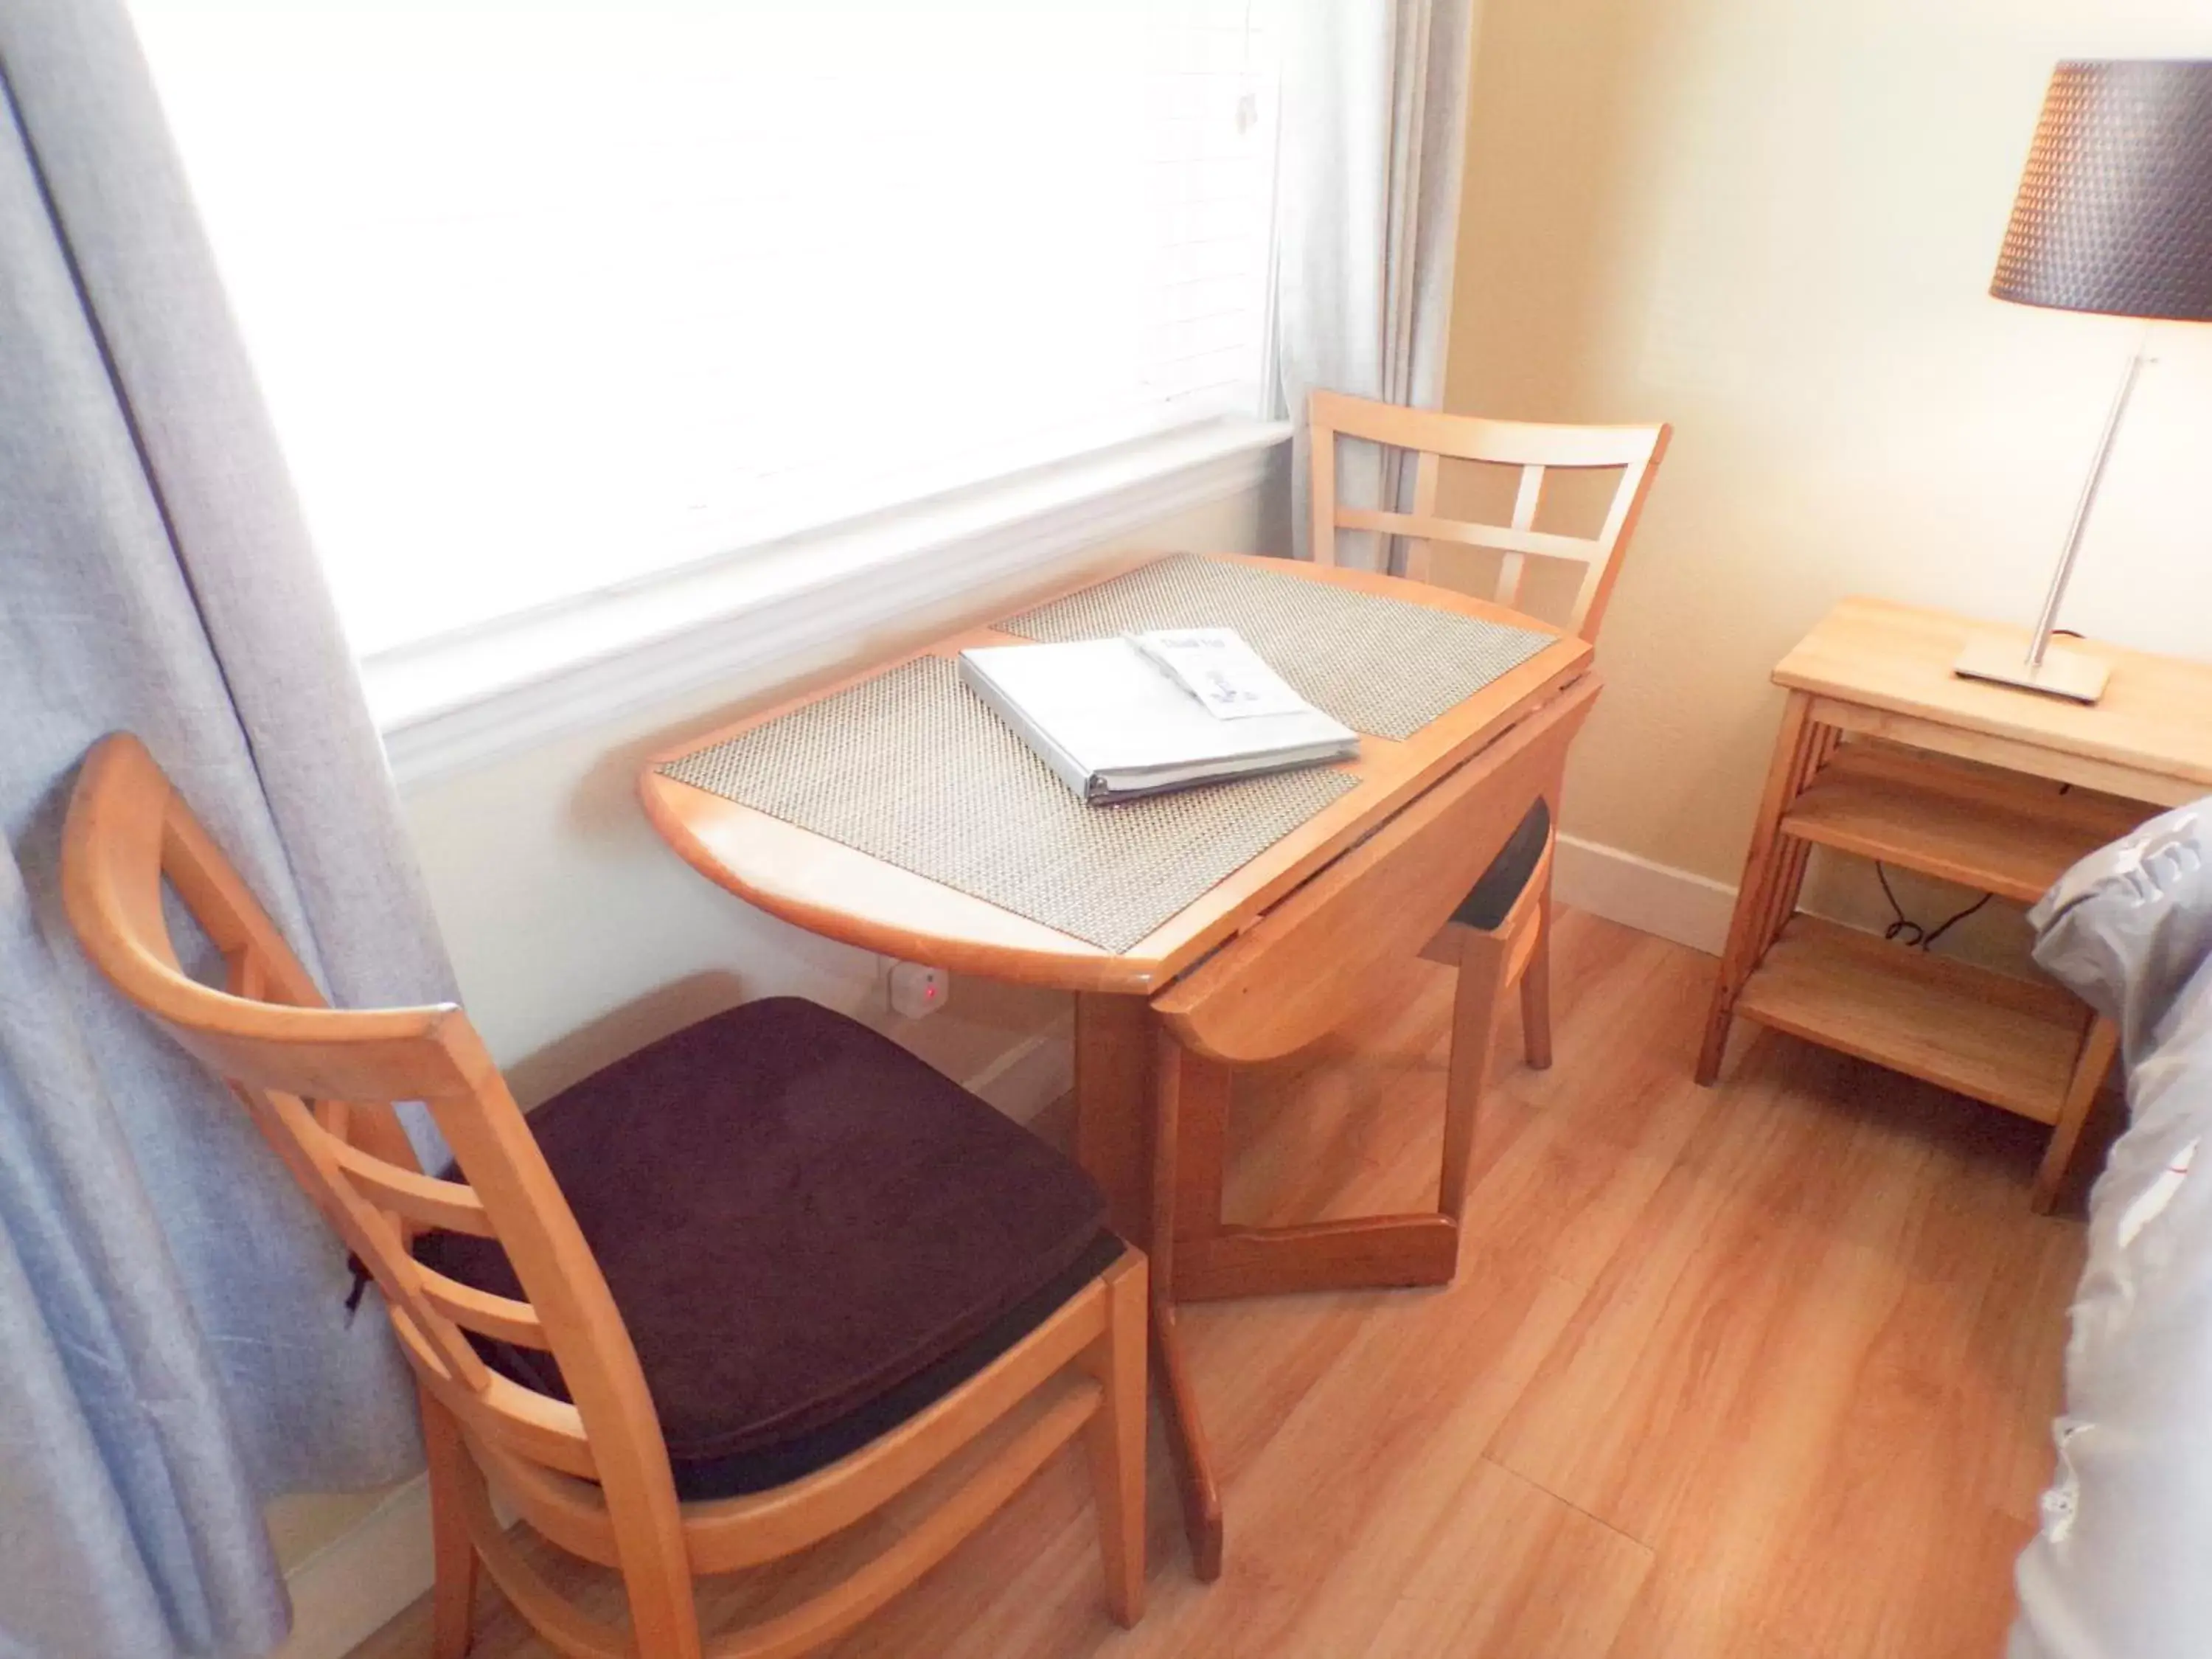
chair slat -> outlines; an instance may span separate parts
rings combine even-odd
[[[584,1429],[581,1416],[572,1405],[538,1394],[494,1372],[483,1395],[476,1396],[477,1410],[456,1409],[455,1415],[488,1437],[494,1438],[520,1455],[565,1474],[593,1481],[601,1478],[601,1471]]]
[[[603,1491],[596,1483],[562,1474],[532,1459],[519,1455],[495,1438],[472,1433],[465,1435],[470,1453],[491,1477],[498,1491],[524,1522],[558,1547],[580,1559],[608,1566],[619,1566],[619,1547]]]
[[[1431,453],[1424,452],[1418,457],[1413,514],[1419,519],[1430,519],[1437,516],[1441,477],[1441,458]],[[1430,580],[1433,564],[1433,546],[1426,538],[1411,538],[1407,541],[1406,574],[1411,580]]]
[[[1324,424],[1333,433],[1401,448],[1433,453],[1449,459],[1510,465],[1597,469],[1621,467],[1653,459],[1661,428],[1647,425],[1577,425],[1499,420],[1389,404],[1335,392],[1316,392],[1310,399],[1310,417],[1317,429]]]
[[[237,1091],[262,1119],[277,1151],[385,1293],[388,1310],[397,1327],[404,1322],[417,1335],[425,1360],[468,1391],[481,1392],[491,1375],[460,1329],[422,1297],[421,1270],[392,1217],[369,1204],[348,1181],[339,1165],[338,1157],[353,1150],[323,1127],[302,1100],[280,1091],[241,1088]]]
[[[231,995],[250,1000],[264,1000],[269,988],[265,961],[251,945],[242,945],[226,953],[226,990]]]
[[[385,1296],[387,1314],[407,1346],[467,1398],[477,1398],[486,1389],[494,1376],[464,1334],[451,1322],[424,1301],[404,1264],[409,1261],[403,1248],[363,1252],[356,1245],[356,1253],[370,1267]]]
[[[1535,554],[1588,562],[1598,557],[1601,550],[1597,542],[1570,536],[1377,510],[1339,507],[1334,522],[1340,528],[1370,531],[1503,551]]]
[[[1617,550],[1625,547],[1664,449],[1663,442],[1647,460],[1632,465],[1624,472],[1599,535],[1603,545]],[[1621,561],[1617,556],[1591,564],[1578,591],[1568,624],[1583,637],[1594,641],[1613,586],[1618,577]]]
[[[495,1340],[547,1352],[552,1347],[541,1320],[529,1303],[480,1290],[418,1263],[421,1294],[430,1306],[463,1328]]]
[[[1529,465],[1522,468],[1511,523],[1513,528],[1522,531],[1533,530],[1539,507],[1547,470],[1542,465]]]
[[[1540,499],[1546,471],[1542,465],[1532,465],[1522,468],[1510,525],[1512,530],[1522,532],[1533,532]],[[1501,560],[1496,593],[1498,602],[1510,608],[1518,608],[1526,566],[1526,555],[1519,551],[1507,551]],[[1599,544],[1592,544],[1589,556],[1595,556]]]
[[[371,1203],[398,1214],[418,1226],[440,1229],[483,1237],[495,1237],[495,1229],[479,1196],[467,1184],[400,1169],[332,1136],[329,1154],[351,1183]]]
[[[489,1370],[481,1390],[456,1382],[404,1310],[392,1322],[403,1346],[413,1358],[424,1384],[469,1432],[497,1441],[520,1455],[583,1480],[598,1480],[599,1471],[580,1414],[573,1405],[535,1392]]]
[[[501,1526],[480,1482],[467,1482],[464,1487],[464,1516],[471,1540],[491,1577],[540,1637],[568,1659],[638,1659],[628,1631],[590,1617],[557,1591],[525,1558]]]

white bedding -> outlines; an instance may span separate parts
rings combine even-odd
[[[2212,800],[2168,813],[2074,867],[2034,910],[2038,961],[2094,1006],[2121,1022],[2130,1118],[2091,1195],[2087,1261],[2072,1312],[2056,1476],[2042,1503],[2042,1527],[2017,1564],[2021,1608],[2008,1659],[2212,1659],[2212,1147],[2199,1143],[2212,1137]]]

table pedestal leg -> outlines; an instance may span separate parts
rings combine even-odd
[[[1224,1528],[1219,1490],[1184,1360],[1173,1294],[1174,1242],[1167,1229],[1155,1229],[1155,1216],[1174,1215],[1174,1206],[1159,1200],[1177,1179],[1177,1144],[1182,1091],[1157,1072],[1159,1054],[1172,1047],[1144,998],[1079,993],[1076,1010],[1076,1149],[1078,1159],[1105,1191],[1111,1222],[1121,1237],[1146,1251],[1152,1261],[1151,1350],[1155,1391],[1162,1411],[1195,1574],[1204,1583],[1218,1577],[1224,1556]]]
[[[1074,1154],[1077,1161],[1100,1185],[1107,1199],[1109,1223],[1123,1239],[1148,1252],[1152,1249],[1152,1185],[1153,1051],[1157,1018],[1142,996],[1079,992],[1075,998],[1074,1068],[1075,1077]]]

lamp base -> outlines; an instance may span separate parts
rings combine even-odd
[[[2108,678],[2107,664],[2095,657],[2054,647],[2046,650],[2042,664],[2030,666],[2020,645],[2008,640],[1971,639],[1953,666],[1956,676],[2001,684],[2085,704],[2094,704],[2100,698]]]

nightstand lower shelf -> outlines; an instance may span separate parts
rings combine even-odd
[[[1948,957],[1933,956],[1802,913],[1790,919],[1735,1000],[1735,1015],[1883,1065],[2046,1124],[2060,1121],[2075,1079],[2091,1018],[2085,1006],[2055,985],[2033,982]]]

